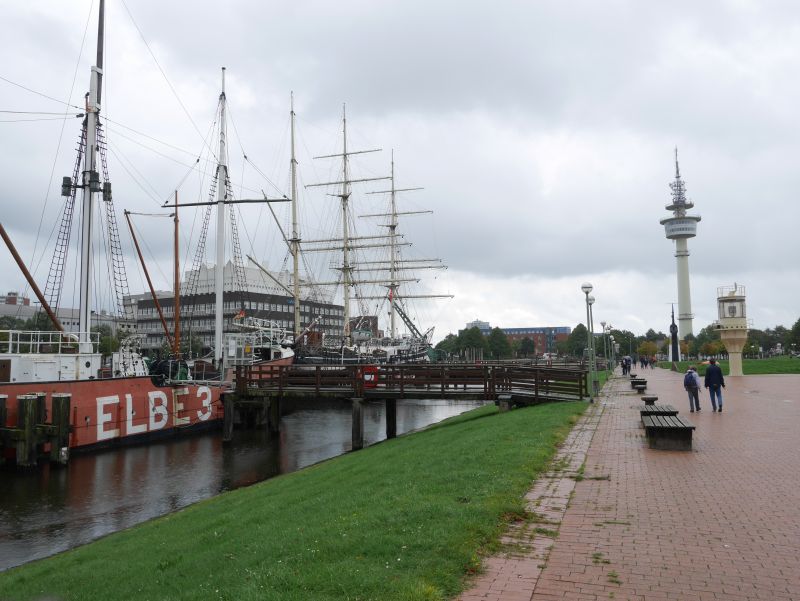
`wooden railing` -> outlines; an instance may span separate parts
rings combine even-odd
[[[243,396],[252,388],[276,390],[280,393],[292,389],[306,389],[318,394],[322,392],[339,391],[356,397],[379,396],[384,390],[402,398],[413,391],[416,397],[423,390],[437,397],[458,396],[459,392],[481,393],[486,399],[495,400],[502,394],[516,394],[535,399],[582,399],[588,396],[586,371],[581,369],[537,367],[526,367],[515,365],[496,365],[421,364],[364,366],[309,366],[258,364],[236,367],[236,392]]]

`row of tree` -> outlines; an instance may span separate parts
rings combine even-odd
[[[441,353],[448,356],[465,358],[480,353],[486,358],[499,359],[518,357],[534,357],[535,351],[533,339],[509,340],[500,328],[494,328],[486,337],[477,327],[459,331],[459,335],[449,334],[435,346]],[[776,353],[779,348],[786,352],[800,352],[800,318],[790,329],[780,326],[763,330],[749,329],[748,340],[743,352],[747,356]],[[627,330],[612,329],[610,333],[618,347],[614,354],[618,355],[654,356],[660,352],[667,355],[670,343],[668,335],[650,328],[644,335],[637,335]],[[725,348],[718,331],[712,324],[703,328],[695,335],[689,335],[681,343],[681,353],[693,356],[713,356],[725,353]],[[582,356],[587,345],[587,327],[578,323],[566,340],[556,343],[556,349],[559,355]],[[610,339],[596,334],[596,354],[602,357],[611,356]]]
[[[448,357],[457,357],[466,358],[481,355],[485,358],[498,359],[517,357],[535,357],[535,346],[533,340],[527,337],[521,340],[510,340],[500,328],[493,328],[487,337],[476,327],[468,329],[461,330],[458,335],[449,334],[434,347]]]

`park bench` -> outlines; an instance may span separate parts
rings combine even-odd
[[[646,384],[642,383],[637,383],[634,387],[637,392],[638,393],[640,394],[646,391]]]
[[[659,405],[654,404],[650,405],[647,405],[640,409],[640,416],[644,417],[647,415],[659,415],[674,416],[679,413],[677,409],[670,405]]]
[[[650,449],[664,450],[692,450],[692,432],[696,427],[678,415],[643,415],[642,420]]]
[[[646,406],[650,406],[656,404],[654,403],[658,400],[658,396],[654,395],[645,395],[641,397],[641,399],[645,404]]]

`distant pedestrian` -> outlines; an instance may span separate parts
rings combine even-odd
[[[721,391],[725,386],[723,374],[721,369],[716,363],[716,359],[711,359],[710,364],[706,371],[704,383],[709,390],[712,407],[712,411],[722,412],[723,401]]]
[[[684,387],[687,392],[690,404],[690,412],[700,411],[699,400],[700,379],[694,366],[689,366],[684,377]]]

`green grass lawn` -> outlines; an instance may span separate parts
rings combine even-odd
[[[772,357],[763,359],[743,359],[742,364],[743,374],[748,375],[789,374],[800,373],[800,358],[782,357]],[[705,375],[706,366],[700,362],[692,362],[682,361],[677,363],[679,371],[685,372],[689,365],[696,365],[699,375]],[[721,360],[717,362],[725,375],[729,375],[729,364],[727,360]],[[661,362],[657,365],[666,369],[670,369],[672,365],[668,362]]]
[[[526,519],[523,496],[539,473],[547,467],[557,447],[587,405],[583,403],[547,404],[499,414],[493,404],[454,418],[422,432],[396,439],[246,488],[236,490],[60,555],[0,573],[0,599],[23,600],[49,597],[66,600],[141,599],[162,600],[195,599],[256,600],[435,600],[451,598],[465,587],[466,577],[480,570],[481,557],[497,549],[499,537],[509,520]]]

